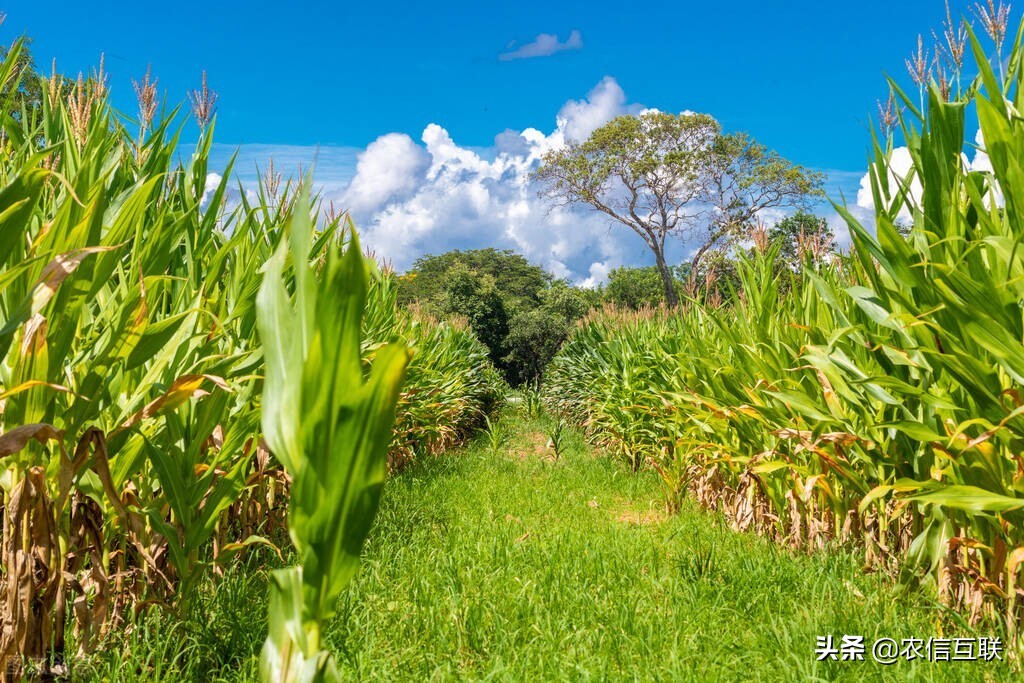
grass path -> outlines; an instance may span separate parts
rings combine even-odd
[[[596,456],[575,436],[557,462],[544,446],[543,425],[516,415],[499,423],[507,435],[496,452],[483,442],[415,468],[389,482],[383,506],[358,577],[326,635],[344,677],[355,680],[663,680],[667,681],[938,680],[1013,680],[1001,662],[899,663],[889,667],[865,662],[815,662],[815,636],[864,635],[869,647],[876,637],[987,636],[992,632],[971,630],[923,599],[902,598],[885,580],[861,573],[854,556],[836,552],[811,557],[783,551],[757,537],[730,531],[717,516],[694,508],[666,518],[659,480],[650,473],[633,474],[615,462]],[[253,678],[265,627],[264,581],[258,573],[239,573],[218,585],[185,624],[155,618],[119,648],[108,649],[95,662],[90,676],[126,678],[125,671],[138,670],[143,679],[203,680]]]

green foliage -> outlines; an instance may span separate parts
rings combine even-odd
[[[0,110],[16,121],[26,118],[31,121],[37,121],[42,111],[43,89],[42,78],[38,71],[30,50],[31,40],[26,38],[10,46],[0,45],[0,62],[11,61],[14,67],[13,73],[0,81],[0,101],[3,105]]]
[[[484,435],[486,442],[491,453],[498,454],[506,438],[505,429],[499,421],[493,420],[487,415],[485,421],[486,428]]]
[[[737,270],[737,257],[745,251],[732,245],[713,249],[705,253],[699,263],[689,262],[682,264],[679,268],[679,277],[685,284],[687,296],[703,304],[718,305],[731,299],[743,286]]]
[[[656,111],[620,116],[594,131],[587,140],[547,152],[535,174],[544,194],[557,201],[588,205],[634,231],[653,253],[668,307],[679,304],[675,279],[664,255],[668,236],[680,236],[699,245],[692,260],[693,272],[698,274],[704,254],[744,236],[759,212],[772,207],[802,206],[810,197],[821,195],[821,174],[790,163],[743,134],[723,134],[717,120],[704,114],[669,114]]]
[[[708,581],[714,578],[716,566],[716,558],[713,544],[702,543],[698,537],[693,545],[693,550],[681,559],[679,568],[683,577],[691,581]]]
[[[498,405],[508,387],[489,359],[489,351],[468,328],[460,325],[416,318],[400,314],[395,333],[409,344],[414,354],[408,368],[406,386],[400,398],[395,434],[389,457],[392,469],[398,469],[423,456],[438,454],[467,438]]]
[[[541,293],[541,306],[517,314],[509,323],[509,331],[504,343],[508,353],[504,359],[504,364],[513,383],[538,383],[544,370],[569,335],[574,323],[590,310],[594,297],[577,288],[571,287],[563,281],[557,281]]]
[[[518,383],[534,381],[538,379],[549,361],[553,358],[568,335],[570,328],[564,319],[545,308],[537,308],[517,315],[512,319],[508,336],[505,343],[509,351],[505,359],[506,365],[514,371],[513,381]]]
[[[489,350],[466,325],[459,321],[439,322],[422,311],[414,312],[397,304],[399,288],[396,276],[392,272],[375,267],[371,268],[371,279],[364,321],[363,354],[369,357],[388,340],[402,339],[414,353],[407,369],[406,388],[400,397],[389,462],[392,469],[400,469],[418,457],[438,454],[467,438],[498,405],[507,387],[489,358]]]
[[[618,464],[587,450],[568,429],[565,451],[555,464],[533,453],[546,424],[517,416],[502,422],[508,438],[496,456],[483,438],[469,449],[416,465],[389,481],[357,575],[322,637],[337,654],[339,674],[352,681],[489,680],[542,681],[579,680],[766,681],[1017,681],[1020,674],[1005,662],[898,662],[889,667],[873,662],[817,661],[814,650],[818,635],[863,634],[868,645],[877,637],[1002,637],[1000,626],[987,621],[971,626],[917,594],[903,595],[881,574],[864,574],[854,551],[834,548],[814,555],[790,552],[752,534],[736,534],[720,518],[686,503],[678,515],[665,517],[658,475],[649,471],[632,475]],[[246,639],[259,640],[265,626],[265,588],[261,573],[230,573],[221,583],[204,585],[197,602],[208,610],[182,623],[151,609],[113,636],[112,643],[73,671],[72,680],[254,680],[256,652]],[[230,641],[210,633],[233,625],[237,608],[250,618]]]
[[[482,279],[466,270],[461,270],[449,274],[449,280],[445,287],[442,302],[442,310],[447,315],[455,315],[464,317],[480,341],[488,348],[491,360],[499,366],[505,353],[505,340],[509,330],[509,316],[505,303],[494,282]]]
[[[665,303],[665,291],[661,276],[657,268],[653,266],[647,267],[634,267],[622,266],[611,271],[608,276],[608,281],[602,290],[602,300],[613,305],[634,310],[644,307],[653,307]],[[679,287],[683,284],[676,278],[676,286]]]
[[[17,41],[0,64],[0,80],[6,87],[0,118],[0,407],[5,557],[33,558],[22,572],[2,572],[3,600],[15,610],[0,634],[0,658],[9,663],[19,654],[48,664],[50,654],[61,651],[72,620],[79,647],[88,650],[124,606],[150,600],[186,608],[191,588],[222,556],[209,551],[215,536],[222,547],[247,538],[233,536],[246,521],[227,522],[228,511],[244,494],[257,450],[261,352],[256,342],[252,301],[260,277],[257,270],[280,235],[277,216],[222,209],[227,182],[214,189],[209,206],[203,203],[211,138],[207,132],[182,167],[169,120],[159,123],[140,141],[112,111],[96,83],[83,83],[74,118],[64,92],[47,93],[35,115],[15,115],[10,104],[22,96],[24,42]]]
[[[8,105],[20,90],[22,41],[17,41],[0,64],[0,82],[6,86],[0,105],[0,486],[4,558],[22,558],[19,571],[0,571],[1,598],[10,611],[0,626],[0,660],[16,666],[23,655],[45,670],[60,653],[92,650],[127,611],[153,604],[181,613],[191,611],[194,588],[237,559],[239,551],[282,539],[288,478],[264,447],[260,426],[265,357],[256,326],[256,301],[265,265],[285,239],[288,219],[320,226],[301,258],[284,264],[282,277],[291,292],[295,265],[306,260],[337,287],[340,272],[332,259],[347,226],[318,216],[316,206],[300,205],[289,187],[271,199],[261,186],[254,201],[244,194],[227,202],[231,166],[220,170],[224,179],[208,194],[206,187],[214,124],[209,125],[192,151],[178,150],[173,118],[155,121],[142,132],[112,111],[97,82],[84,81],[80,90],[45,93],[38,116],[13,116]],[[505,386],[470,330],[397,311],[394,275],[372,268],[361,343],[353,362],[351,345],[319,349],[311,363],[328,363],[344,347],[348,368],[381,361],[391,339],[401,338],[415,351],[401,396],[390,454],[396,467],[420,453],[436,453],[471,434],[499,399]],[[288,354],[311,348],[298,335],[309,330],[296,322],[282,329]],[[316,325],[336,321],[346,300],[320,299]],[[314,523],[306,492],[306,508],[296,510],[300,529]],[[274,414],[285,420],[301,407],[286,400]],[[279,451],[291,471],[295,453]],[[310,418],[323,406],[308,404]],[[334,552],[315,544],[317,555]]]
[[[444,302],[452,273],[467,272],[484,281],[490,282],[501,293],[504,305],[510,316],[522,310],[534,307],[539,303],[539,293],[552,281],[552,277],[541,268],[531,264],[522,256],[511,251],[489,248],[485,249],[463,251],[455,250],[439,255],[429,255],[418,258],[407,273],[399,277],[399,290],[398,303],[403,306],[415,302],[437,312],[444,312]]]
[[[474,333],[488,349],[490,358],[512,385],[535,381],[567,335],[572,324],[597,303],[597,295],[554,279],[540,267],[529,264],[523,257],[512,252],[485,249],[464,252],[458,251],[418,259],[411,270],[398,278],[399,302],[414,303],[421,309],[444,316],[465,318]]]
[[[761,245],[746,246],[740,241],[725,242],[705,252],[699,262],[686,262],[670,269],[677,288],[688,296],[704,303],[718,304],[726,301],[732,296],[731,292],[742,288],[735,263],[738,256],[777,242],[781,246],[777,266],[798,273],[806,262],[820,263],[835,256],[834,236],[825,218],[801,210],[781,220],[764,234],[765,242]],[[611,270],[607,284],[600,289],[601,301],[619,307],[635,310],[645,307],[655,307],[665,303],[664,286],[657,267],[624,267]],[[789,282],[784,278],[780,280],[780,286],[787,287]],[[755,235],[755,239],[761,239],[763,235]]]
[[[551,449],[556,459],[564,453],[567,445],[569,426],[566,420],[557,414],[552,419],[547,433],[549,437],[548,445]]]
[[[586,315],[600,301],[600,295],[592,289],[582,288],[571,286],[566,280],[555,280],[546,288],[540,291],[540,306],[551,315],[564,321],[568,324],[573,323]]]
[[[779,263],[795,271],[800,270],[806,260],[820,261],[835,253],[835,237],[825,218],[803,211],[798,212],[779,221],[768,232],[769,241],[780,243]]]
[[[875,208],[875,235],[840,207],[854,238],[851,256],[794,272],[780,264],[783,241],[741,256],[736,265],[743,294],[723,307],[695,306],[680,314],[593,319],[568,342],[552,364],[545,389],[550,406],[587,428],[591,436],[631,463],[649,462],[667,483],[673,503],[690,491],[703,503],[725,510],[739,528],[755,528],[787,543],[815,548],[836,541],[862,545],[867,564],[899,573],[907,584],[922,582],[950,603],[1001,614],[1012,636],[1021,618],[1018,596],[1024,587],[1024,484],[1018,459],[1024,439],[1024,308],[1023,216],[1024,198],[1024,122],[1017,113],[1024,104],[1024,52],[1018,32],[1005,80],[1000,81],[972,36],[979,77],[949,101],[937,85],[930,87],[927,113],[919,113],[909,104],[901,129],[914,164],[908,176],[896,176],[889,163],[893,141],[876,142],[870,180]],[[975,110],[993,171],[970,171],[962,162],[967,115]],[[900,234],[897,218],[906,208],[914,219],[908,238]],[[924,188],[919,198],[907,190],[912,178]]]
[[[376,514],[387,470],[386,453],[409,353],[402,344],[388,344],[376,349],[369,375],[364,378],[361,353],[361,331],[368,284],[367,268],[354,233],[344,255],[331,247],[319,279],[307,263],[312,243],[312,228],[304,196],[290,225],[290,250],[281,245],[267,266],[257,301],[257,320],[265,357],[266,375],[261,412],[265,440],[292,480],[288,522],[299,565],[273,572],[270,589],[270,630],[260,661],[264,681],[340,681],[330,652],[322,649],[320,634],[323,623],[333,615],[341,592],[355,574],[364,542]],[[290,254],[294,276],[294,303],[283,278],[285,257]]]
[[[527,388],[522,391],[522,400],[525,413],[530,420],[537,419],[543,414],[543,400],[539,391],[531,388]]]

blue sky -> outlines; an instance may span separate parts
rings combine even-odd
[[[239,147],[243,177],[272,155],[287,172],[319,147],[318,180],[330,196],[363,206],[356,214],[371,234],[391,235],[380,244],[404,252],[394,256],[399,265],[444,245],[521,247],[529,231],[510,237],[508,222],[472,226],[474,210],[510,211],[509,216],[527,216],[506,191],[501,206],[485,203],[474,189],[462,198],[466,206],[432,206],[420,193],[420,184],[442,180],[441,157],[476,175],[491,200],[500,195],[498,171],[515,177],[517,169],[485,167],[526,128],[553,135],[567,116],[578,124],[645,107],[712,113],[728,131],[743,130],[792,161],[831,173],[829,190],[854,195],[865,165],[869,123],[889,72],[905,82],[904,62],[920,34],[939,29],[944,13],[942,1],[780,2],[659,2],[633,6],[618,2],[421,3],[251,2],[97,3],[0,0],[8,19],[0,31],[0,43],[22,32],[31,36],[38,65],[48,69],[52,58],[67,75],[90,69],[104,52],[116,106],[130,114],[135,108],[130,79],[140,77],[150,65],[169,104],[182,103],[204,68],[219,97],[217,132],[219,162]],[[598,276],[615,262],[640,262],[645,254],[625,244],[601,247],[596,223],[582,228],[567,223],[569,244],[544,243],[532,255],[579,281]],[[361,187],[384,188],[376,203],[353,198],[358,159],[380,140]],[[411,238],[395,225],[380,230],[380,214],[389,209],[410,221]],[[425,136],[432,125],[442,129],[431,150]],[[967,13],[967,2],[950,2],[954,16]],[[436,210],[431,229],[415,221]],[[476,160],[450,151],[448,144],[477,155]],[[442,202],[446,190],[436,187],[435,199]],[[604,265],[587,270],[591,257]],[[439,224],[458,221],[447,233]]]

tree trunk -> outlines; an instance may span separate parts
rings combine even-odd
[[[674,309],[678,307],[679,302],[674,280],[670,269],[666,261],[662,250],[655,249],[656,265],[662,278],[665,289],[666,304],[669,308]]]
[[[704,256],[714,243],[715,239],[711,239],[699,248],[697,252],[691,260],[690,265],[690,270],[688,278],[687,287],[691,296],[696,296],[697,290],[700,264]]]

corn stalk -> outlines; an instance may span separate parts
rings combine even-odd
[[[646,461],[662,475],[674,505],[685,495],[726,512],[737,529],[754,529],[794,546],[818,548],[835,539],[862,545],[867,564],[892,572],[908,585],[924,585],[977,619],[1001,614],[1012,637],[1022,617],[1020,564],[1024,559],[1024,187],[1024,53],[1019,30],[1002,80],[992,68],[977,37],[969,35],[979,75],[959,93],[948,93],[937,83],[927,89],[927,110],[922,111],[893,84],[906,107],[899,124],[913,163],[909,174],[899,176],[891,166],[893,139],[874,140],[871,182],[876,210],[874,234],[842,208],[853,238],[851,253],[834,261],[818,261],[809,253],[799,273],[775,267],[779,246],[759,245],[738,260],[741,288],[720,308],[695,301],[681,313],[626,315],[612,311],[587,320],[552,363],[544,393],[550,406],[585,428],[592,438],[634,465]],[[990,169],[965,165],[966,120],[975,111]]]
[[[273,572],[270,590],[270,632],[261,656],[261,673],[265,681],[339,681],[332,655],[321,643],[321,626],[335,611],[340,593],[356,572],[362,547],[378,507],[387,469],[386,452],[394,420],[395,409],[409,356],[405,345],[393,343],[377,348],[369,375],[364,378],[360,349],[368,276],[355,235],[343,255],[330,248],[320,280],[306,263],[312,242],[308,213],[300,211],[291,222],[290,250],[294,271],[294,302],[282,277],[287,250],[282,246],[268,264],[258,299],[258,322],[266,360],[266,379],[263,396],[262,422],[267,443],[292,479],[288,530],[301,564]]]

